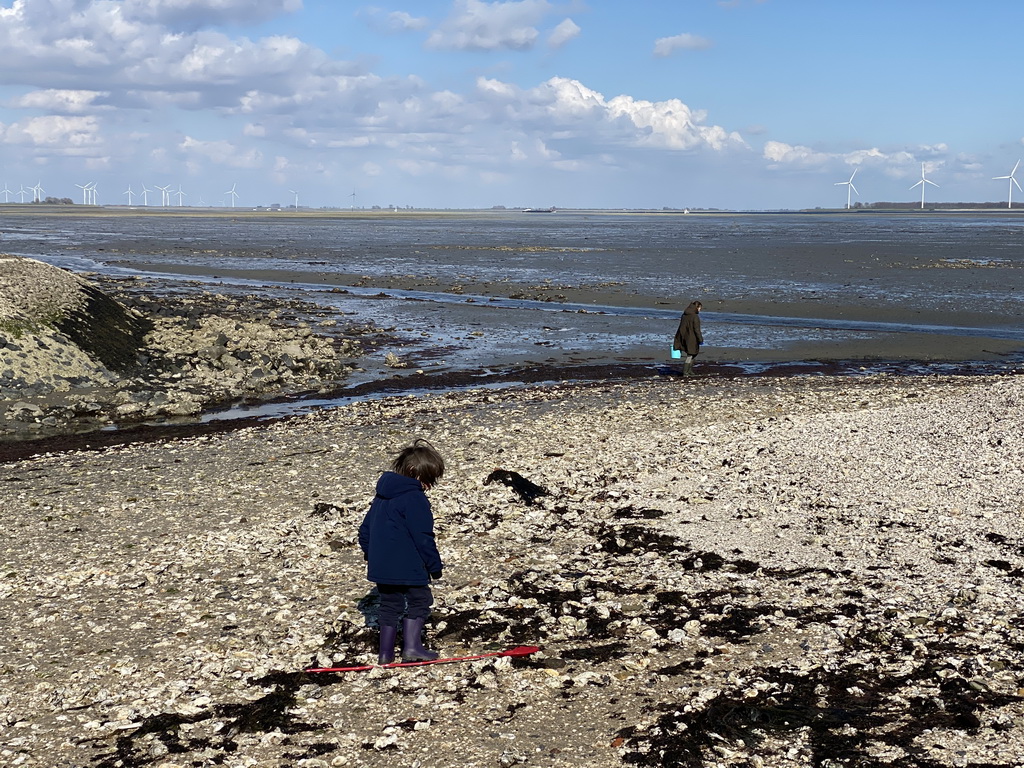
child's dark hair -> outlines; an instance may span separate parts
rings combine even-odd
[[[414,441],[412,445],[402,450],[392,463],[391,468],[396,473],[413,478],[428,486],[433,486],[443,476],[445,469],[445,463],[442,457],[427,440],[420,438]]]

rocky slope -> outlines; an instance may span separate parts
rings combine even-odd
[[[359,341],[317,332],[307,324],[279,322],[280,307],[252,296],[244,303],[204,291],[166,296],[157,302],[125,294],[119,301],[81,277],[31,259],[0,256],[0,437],[29,437],[66,430],[88,430],[104,424],[192,416],[213,405],[292,392],[315,391],[344,379],[360,352]]]

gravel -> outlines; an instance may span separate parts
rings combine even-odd
[[[1024,560],[1020,520],[1024,481],[1024,382],[1015,377],[824,377],[658,380],[385,398],[217,435],[39,457],[0,466],[0,597],[6,622],[0,648],[0,761],[5,766],[705,766],[1019,766],[1024,747],[1024,626],[1019,607]],[[524,644],[542,646],[534,657],[350,674],[303,674],[305,667],[373,661],[375,603],[354,538],[377,476],[395,450],[420,435],[444,452],[451,471],[431,493],[446,577],[437,587],[428,641],[447,655]]]

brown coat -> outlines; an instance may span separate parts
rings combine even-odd
[[[699,314],[695,301],[691,303],[683,312],[673,343],[673,348],[681,351],[689,356],[696,356],[703,341]]]

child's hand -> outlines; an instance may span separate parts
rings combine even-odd
[[[438,571],[430,574],[430,579],[431,577],[432,582],[439,582],[442,578],[442,571]]]

